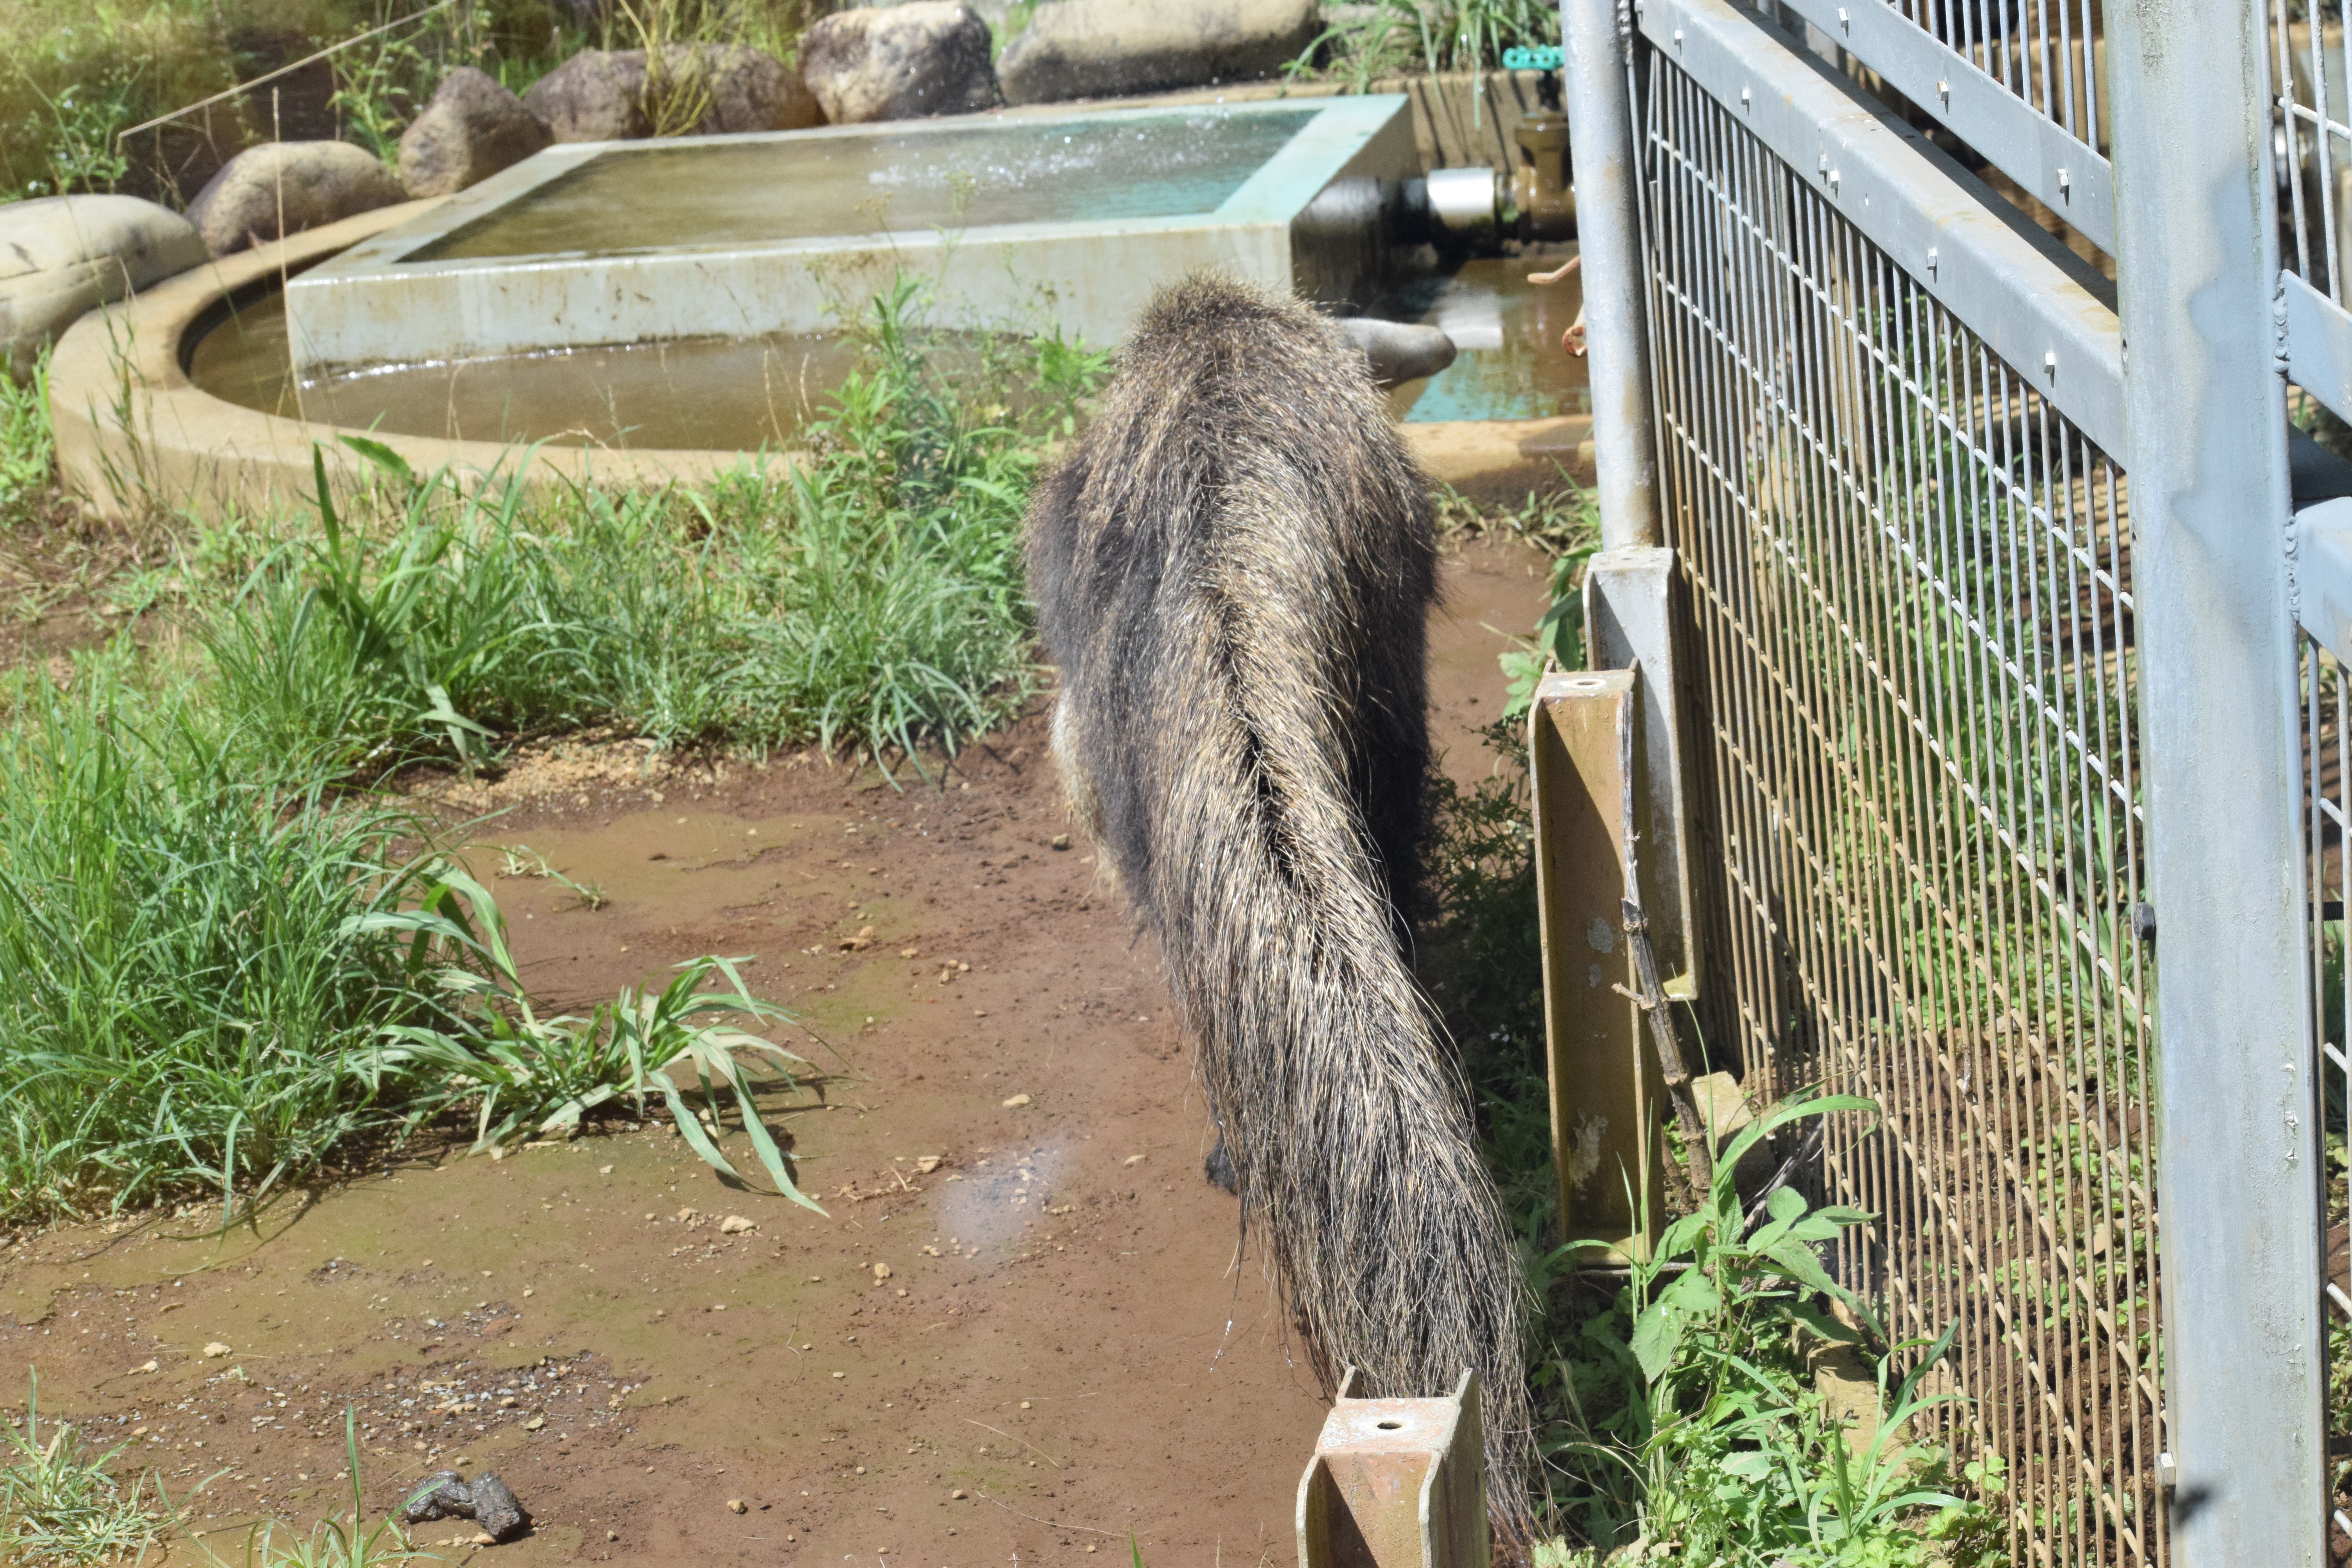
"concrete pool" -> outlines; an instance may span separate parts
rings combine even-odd
[[[1117,342],[1156,288],[1207,265],[1334,307],[1364,308],[1395,280],[1395,260],[1413,243],[1419,170],[1406,98],[1381,95],[1316,101],[1071,110],[667,141],[557,145],[289,280],[284,303],[291,363],[305,383],[362,367],[654,342],[821,334],[906,270],[938,279],[941,305],[974,327],[1053,323],[1099,343]]]

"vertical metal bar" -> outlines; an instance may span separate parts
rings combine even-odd
[[[2270,314],[2278,272],[2262,18],[2255,5],[2132,0],[2109,8],[2121,322],[2125,340],[2151,892],[2157,912],[2165,1338],[2176,1481],[2169,1509],[2178,1568],[2319,1568],[2324,1456],[2314,1169],[2318,1152],[2308,1008],[2295,620],[2291,611],[2284,395]]]
[[[1605,548],[1644,546],[1660,543],[1656,500],[1656,446],[1653,431],[1639,229],[1636,160],[1626,37],[1621,30],[1615,0],[1561,0],[1565,87],[1587,327],[1597,493]]]

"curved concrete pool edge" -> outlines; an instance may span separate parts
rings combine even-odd
[[[322,450],[331,478],[355,483],[365,477],[367,463],[336,440],[342,434],[370,434],[423,474],[445,468],[466,477],[522,472],[527,484],[593,482],[626,488],[707,481],[753,461],[752,455],[730,450],[646,450],[505,444],[358,431],[268,414],[217,398],[188,380],[182,352],[191,331],[215,303],[273,274],[297,270],[430,208],[438,199],[386,207],[222,258],[84,317],[61,337],[50,365],[49,394],[59,471],[65,486],[106,517],[120,518],[151,507],[212,519],[235,511],[306,505],[313,490],[312,447]]]
[[[212,262],[84,316],[63,334],[52,357],[48,386],[58,468],[64,486],[103,517],[123,519],[145,510],[181,512],[213,521],[233,513],[309,507],[313,495],[313,446],[322,452],[331,479],[355,486],[367,479],[367,462],[337,441],[341,435],[369,434],[424,474],[445,468],[467,478],[520,473],[528,487],[597,485],[627,489],[703,484],[758,461],[758,455],[736,450],[522,446],[359,431],[263,413],[218,398],[190,382],[182,357],[191,331],[215,303],[270,276],[297,270],[431,208],[437,198],[383,208]],[[1531,490],[1554,489],[1560,472],[1589,484],[1593,468],[1589,417],[1407,425],[1401,427],[1410,447],[1433,477],[1482,502],[1514,506]]]

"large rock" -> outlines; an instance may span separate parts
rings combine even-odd
[[[984,21],[971,7],[954,0],[917,0],[911,4],[850,9],[822,19],[805,32],[801,46],[802,74],[831,122],[850,123],[971,112],[994,107],[1000,97],[991,58],[991,36]]]
[[[596,142],[641,138],[652,133],[643,106],[646,59],[644,51],[614,52],[583,50],[532,85],[523,96],[523,102],[548,128],[558,142]]]
[[[190,205],[187,216],[215,257],[403,201],[406,197],[398,180],[376,158],[359,147],[340,142],[268,142],[242,152],[224,165]]]
[[[556,141],[567,142],[635,139],[653,135],[656,130],[701,134],[799,129],[823,122],[823,110],[802,79],[772,56],[750,47],[707,44],[668,46],[664,52],[666,90],[680,95],[696,118],[687,124],[661,124],[677,117],[647,101],[647,51],[582,51],[533,86],[521,101],[546,123]]]
[[[0,205],[0,346],[9,374],[20,381],[28,377],[41,350],[87,310],[207,261],[207,248],[193,224],[167,208],[128,195],[89,195],[58,196]]]
[[[741,132],[801,129],[824,123],[824,112],[801,76],[764,51],[740,45],[703,44],[697,46],[672,46],[667,53],[673,77],[684,82],[688,91],[709,97],[709,106],[693,130],[698,134]],[[687,76],[689,51],[698,55],[699,82]]]
[[[411,197],[446,195],[468,187],[543,149],[552,140],[547,127],[518,97],[487,74],[470,66],[453,69],[401,138],[397,164],[401,184]]]
[[[1265,77],[1296,57],[1313,40],[1318,29],[1315,0],[1051,0],[1037,6],[1027,27],[1005,49],[998,66],[1006,101],[1021,104],[1107,96]]]

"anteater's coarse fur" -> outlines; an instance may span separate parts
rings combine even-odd
[[[1490,1510],[1506,1541],[1527,1540],[1529,1421],[1522,1354],[1524,1294],[1508,1230],[1475,1146],[1463,1084],[1407,956],[1425,822],[1424,621],[1433,595],[1435,557],[1428,484],[1403,447],[1358,351],[1316,312],[1215,277],[1196,277],[1161,294],[1129,342],[1098,417],[1032,503],[1030,582],[1061,684],[1054,747],[1075,807],[1158,942],[1244,1197],[1324,1375],[1352,1363],[1380,1395],[1443,1395],[1472,1367],[1482,1383]]]

